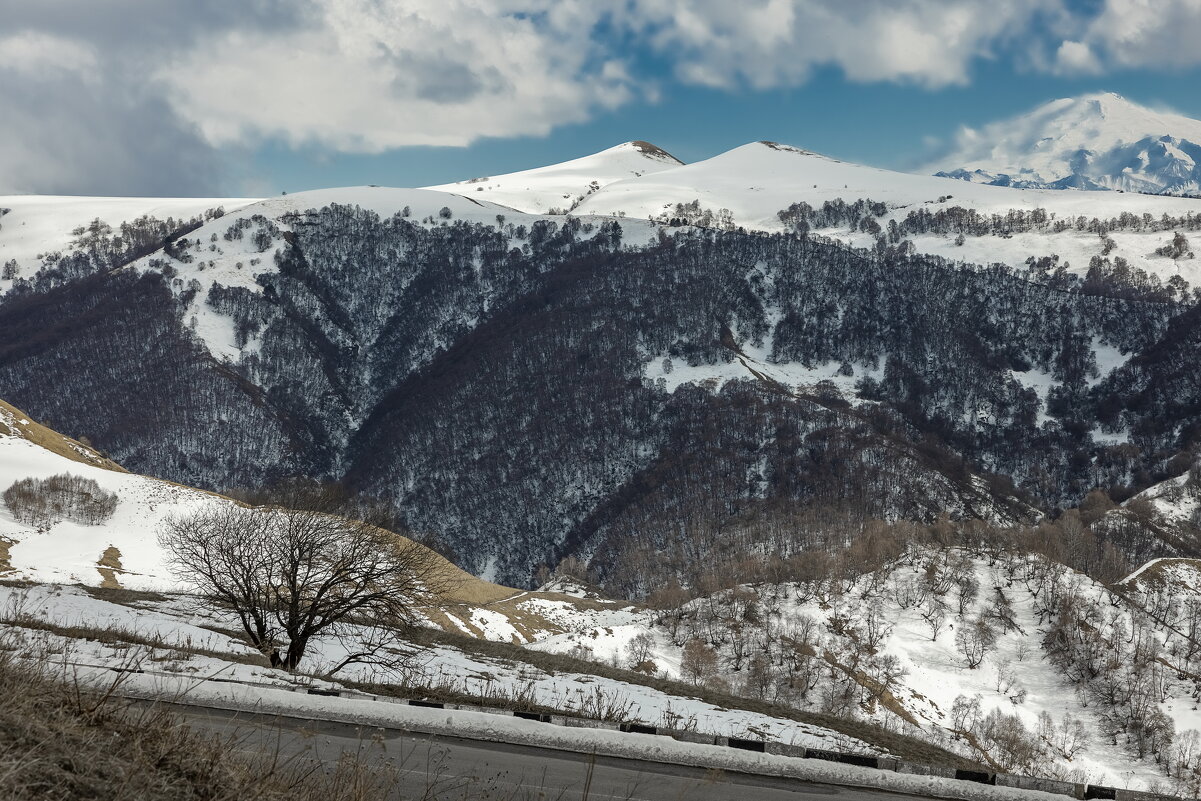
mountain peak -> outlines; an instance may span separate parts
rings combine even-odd
[[[647,141],[641,140],[634,140],[626,143],[618,147],[625,148],[631,148],[648,157],[674,163],[681,166],[684,163],[667,151]]]
[[[504,174],[481,177],[425,188],[459,194],[479,200],[485,199],[528,213],[548,213],[569,211],[594,192],[611,183],[678,167],[684,164],[665,150],[647,141],[632,140],[586,156],[546,166]]]
[[[1059,188],[1092,187],[1156,193],[1192,194],[1201,186],[1201,121],[1145,107],[1111,91],[1049,101],[1026,113],[973,130],[965,128],[959,134],[952,151],[932,165],[931,172],[952,177],[970,177],[974,181],[1032,188]]]

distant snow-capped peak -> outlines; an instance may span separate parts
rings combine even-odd
[[[939,175],[980,183],[1031,188],[1114,189],[1149,193],[1196,194],[1201,190],[1201,121],[1173,113],[1148,109],[1111,92],[1050,101],[1027,113],[975,129],[962,128],[952,151],[928,168]]]

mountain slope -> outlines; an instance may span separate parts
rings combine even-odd
[[[0,400],[0,490],[22,479],[44,479],[65,473],[96,481],[101,489],[118,495],[114,516],[97,523],[86,523],[67,518],[35,525],[18,521],[9,505],[0,505],[0,537],[7,545],[7,560],[4,566],[7,577],[42,582],[105,584],[144,590],[180,590],[180,582],[169,572],[156,540],[156,526],[167,517],[189,514],[210,506],[235,502],[216,494],[129,472],[88,446],[64,436],[40,424],[15,407]],[[443,569],[454,576],[455,598],[482,603],[509,597],[517,591],[485,584],[446,563]]]
[[[157,529],[164,519],[236,502],[216,494],[129,472],[89,447],[39,424],[16,408],[0,400],[0,492],[25,479],[43,480],[65,474],[96,482],[101,490],[117,496],[111,517],[89,523],[67,516],[35,524],[18,519],[9,504],[0,501],[0,579],[169,592],[186,590],[184,582],[170,571],[157,540]],[[428,626],[476,638],[523,643],[585,627],[623,622],[634,613],[631,605],[554,589],[528,593],[477,579],[441,557],[435,557],[447,582],[447,593],[440,606],[420,610]]]
[[[19,275],[30,276],[41,266],[46,256],[56,252],[68,252],[83,236],[84,230],[98,219],[115,231],[140,219],[173,220],[182,221],[202,216],[208,211],[220,208],[229,213],[255,201],[243,198],[143,198],[16,195],[0,197],[0,265],[14,261]],[[0,277],[0,293],[11,287],[11,277]]]
[[[573,210],[584,198],[614,181],[670,170],[683,163],[655,145],[642,141],[631,141],[592,155],[553,165],[500,175],[475,178],[450,184],[431,186],[425,188],[489,200],[529,213],[562,213]]]
[[[1201,228],[1201,200],[1106,192],[1066,192],[980,185],[936,176],[907,174],[845,162],[786,145],[761,142],[748,144],[709,159],[641,177],[617,181],[586,197],[575,213],[613,215],[658,220],[666,224],[688,224],[770,231],[794,228],[780,213],[803,203],[812,208],[805,228],[859,247],[872,247],[883,234],[891,244],[908,239],[916,251],[979,264],[1003,263],[1020,268],[1031,258],[1058,256],[1057,263],[1073,274],[1085,275],[1095,257],[1117,260],[1166,281],[1177,274],[1191,284],[1201,284],[1201,264],[1186,255],[1171,259],[1155,252],[1171,242],[1175,230],[1191,233]],[[876,210],[847,216],[845,207],[860,201],[873,201]],[[951,222],[973,214],[980,223],[962,225]],[[942,215],[948,222],[932,224],[931,218]],[[1037,217],[1042,223],[1011,222]]]
[[[410,529],[438,536],[471,572],[527,587],[539,566],[570,556],[593,560],[623,592],[646,592],[666,569],[686,580],[715,560],[749,552],[805,550],[875,518],[931,520],[943,512],[1005,524],[1078,502],[1092,489],[1138,492],[1199,444],[1201,411],[1190,351],[1200,319],[1184,282],[1198,261],[1153,254],[1166,238],[1201,227],[1197,200],[1102,192],[1022,191],[877,170],[761,142],[706,161],[611,183],[589,196],[572,215],[530,215],[466,194],[360,186],[273,198],[156,235],[160,249],[132,254],[101,232],[14,280],[0,301],[0,382],[13,400],[72,436],[85,435],[132,469],[211,490],[256,486],[294,474],[349,482],[391,504]],[[1174,554],[1152,539],[1136,558]]]
[[[1101,188],[1150,193],[1197,194],[1201,189],[1201,121],[1172,113],[1154,111],[1110,92],[1053,100],[1025,114],[960,133],[954,149],[929,167],[929,171],[974,182],[1031,187],[1092,189]]]
[[[1006,546],[961,548],[923,541],[916,544],[893,543],[896,549],[857,569],[818,558],[807,580],[746,584],[659,608],[656,613],[619,626],[569,632],[533,644],[539,650],[590,654],[597,659],[649,660],[665,673],[729,685],[736,692],[808,710],[860,717],[888,728],[896,727],[1000,769],[1074,782],[1091,782],[1196,795],[1201,758],[1193,750],[1201,723],[1194,696],[1201,655],[1196,560],[1158,560],[1118,584],[1119,592],[1053,561]],[[697,652],[711,655],[711,662],[698,664]]]

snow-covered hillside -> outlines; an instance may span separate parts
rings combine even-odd
[[[39,265],[43,256],[57,251],[62,252],[70,250],[77,236],[74,232],[98,219],[117,230],[123,224],[145,216],[161,219],[187,220],[219,207],[229,213],[255,201],[247,198],[158,198],[15,195],[0,197],[0,265],[15,260],[23,275],[30,275]],[[0,292],[7,287],[8,281],[0,279]]]
[[[548,166],[495,176],[474,178],[449,184],[426,187],[430,189],[483,198],[529,213],[563,213],[573,210],[587,196],[616,181],[669,170],[683,164],[667,152],[648,142],[633,140],[595,154]]]
[[[1182,603],[1172,621],[1143,610],[1134,577],[1123,582],[1125,597],[1080,574],[1040,557],[995,551],[915,548],[876,571],[853,578],[830,577],[803,583],[749,585],[687,602],[627,623],[547,638],[532,648],[594,655],[596,659],[643,660],[671,676],[728,686],[740,692],[819,711],[860,716],[1013,771],[1141,789],[1165,786],[1199,766],[1189,762],[1201,723],[1196,703],[1199,644],[1189,639]],[[1197,579],[1196,564],[1150,565],[1144,578],[1170,567]]]
[[[35,527],[18,521],[7,504],[0,504],[0,574],[10,585],[0,588],[0,613],[6,648],[29,649],[30,655],[53,653],[57,664],[146,669],[196,682],[214,678],[285,687],[314,684],[312,677],[269,668],[248,644],[224,632],[238,630],[237,619],[225,611],[201,608],[193,599],[175,594],[183,585],[166,567],[154,534],[163,518],[233,501],[213,494],[126,472],[87,446],[46,429],[15,408],[0,402],[0,490],[24,479],[43,479],[64,473],[91,480],[118,497],[114,513],[106,521],[91,525],[66,519]],[[494,702],[532,704],[588,716],[605,715],[733,737],[760,737],[789,744],[865,752],[876,748],[825,728],[671,695],[660,689],[584,673],[543,670],[517,660],[485,657],[449,644],[431,646],[401,669],[359,666],[338,677],[406,687],[411,693],[450,693]],[[647,612],[584,592],[562,579],[537,592],[519,592],[465,576],[447,565],[458,577],[444,606],[420,610],[426,626],[474,638],[520,644],[579,631],[610,630],[648,619]],[[312,673],[320,675],[345,659],[345,643],[332,640],[318,642],[310,660]],[[153,591],[110,601],[91,587]]]
[[[118,494],[118,503],[112,517],[97,526],[64,519],[43,530],[17,520],[7,505],[0,505],[0,538],[7,556],[2,565],[8,577],[95,585],[103,583],[157,590],[176,584],[166,571],[154,535],[155,526],[167,515],[196,509],[219,500],[213,495],[122,471],[89,448],[45,429],[11,406],[0,404],[0,491],[8,489],[15,481],[28,478],[44,479],[66,473],[95,481],[103,490]]]
[[[257,276],[276,271],[275,256],[285,245],[285,238],[297,224],[304,224],[303,213],[336,205],[361,208],[385,219],[398,215],[412,223],[432,227],[464,223],[507,229],[510,247],[520,247],[528,241],[525,234],[538,219],[562,223],[563,217],[524,214],[482,197],[433,190],[361,186],[300,192],[251,203],[206,223],[183,237],[169,255],[161,251],[133,263],[132,270],[160,270],[168,263],[176,293],[190,292],[192,301],[185,313],[195,332],[215,357],[236,362],[244,356],[256,354],[257,344],[254,338],[240,342],[234,321],[207,302],[212,285],[263,292]],[[636,246],[650,241],[653,226],[645,221],[633,220],[622,224],[625,242]],[[589,232],[599,231],[599,221],[592,221]]]
[[[166,596],[111,600],[105,594],[62,585],[38,585],[18,588],[0,586],[0,609],[6,647],[26,651],[33,658],[52,652],[54,665],[87,675],[89,668],[136,668],[150,679],[141,686],[186,690],[212,681],[245,683],[254,688],[339,688],[343,681],[374,682],[403,695],[468,698],[493,706],[534,705],[588,718],[641,722],[650,725],[687,729],[728,737],[761,739],[793,745],[867,753],[882,749],[831,729],[737,708],[723,708],[696,698],[676,696],[650,686],[572,670],[547,670],[521,660],[517,650],[509,657],[489,656],[447,643],[416,648],[404,668],[383,668],[369,664],[348,666],[332,679],[319,678],[345,657],[344,646],[331,640],[319,643],[304,674],[270,668],[248,644],[226,633],[240,628],[231,613],[200,609],[186,598]]]
[[[1201,190],[1201,122],[1178,114],[1157,111],[1138,105],[1112,92],[1052,100],[1027,113],[990,124],[979,130],[962,129],[953,150],[928,167],[930,171],[977,183],[1065,189],[1118,189],[1133,192],[1196,194]]]
[[[6,503],[0,501],[0,578],[46,583],[71,584],[160,592],[178,592],[187,588],[181,578],[170,571],[157,540],[157,530],[166,517],[189,514],[233,501],[219,495],[128,472],[89,447],[38,424],[21,411],[0,400],[0,493],[24,479],[44,479],[64,474],[95,481],[103,491],[116,494],[117,502],[111,517],[93,525],[66,517],[43,525],[20,522]],[[420,610],[425,626],[485,640],[526,643],[571,632],[626,625],[645,618],[645,612],[630,604],[606,599],[560,580],[537,591],[520,591],[478,579],[446,562],[443,567],[449,583],[444,604]]]
[[[258,256],[219,241],[237,219],[260,215],[287,231],[283,216],[336,203],[372,209],[386,217],[411,207],[411,219],[441,223],[440,210],[447,208],[452,218],[496,225],[498,214],[510,222],[531,224],[514,210],[562,221],[563,215],[625,218],[626,245],[649,241],[647,218],[662,224],[691,224],[768,231],[792,230],[795,224],[781,220],[780,212],[803,203],[820,212],[824,203],[866,201],[882,204],[866,226],[818,215],[809,229],[858,247],[873,247],[880,236],[911,242],[916,251],[977,264],[1004,263],[1021,268],[1029,258],[1055,257],[1069,272],[1084,275],[1096,256],[1166,280],[1178,276],[1192,285],[1201,284],[1201,262],[1191,257],[1193,245],[1164,256],[1178,230],[1187,236],[1201,227],[1201,200],[1103,191],[1068,192],[993,186],[928,175],[907,174],[840,161],[794,147],[767,142],[751,143],[687,166],[649,143],[632,142],[562,164],[420,190],[361,187],[310,191],[256,202],[240,199],[145,200],[141,199],[25,197],[0,198],[0,208],[12,209],[0,219],[0,263],[15,262],[17,276],[28,278],[44,265],[44,254],[71,251],[78,238],[73,232],[97,219],[113,228],[144,214],[181,220],[221,206],[227,214],[188,236],[201,241],[194,256],[222,272],[220,283],[231,287],[253,282],[254,269],[232,278],[226,270]],[[200,331],[218,356],[236,356],[219,324],[198,308]],[[980,216],[971,226],[956,221],[966,211]],[[914,215],[948,216],[932,225]],[[0,277],[0,294],[12,286],[12,280]],[[212,282],[213,274],[197,277],[203,288]]]
[[[1154,251],[1170,243],[1174,230],[1105,227],[1112,247],[1087,222],[1095,218],[1103,223],[1126,213],[1142,221],[1146,214],[1158,222],[1165,214],[1174,219],[1201,215],[1201,200],[1106,192],[1067,192],[980,185],[941,177],[896,172],[840,161],[787,145],[763,142],[745,145],[709,159],[646,176],[615,182],[586,197],[574,213],[650,218],[670,222],[692,222],[709,211],[709,223],[769,231],[785,229],[778,212],[800,202],[819,210],[826,202],[868,200],[886,205],[875,221],[880,231],[887,232],[891,222],[903,223],[911,213],[937,214],[959,208],[1006,219],[1012,210],[1028,215],[1038,210],[1046,211],[1047,226],[1030,230],[1006,228],[1004,224],[984,233],[968,231],[961,241],[955,233],[925,230],[906,235],[917,251],[978,264],[1005,263],[1018,268],[1029,259],[1058,255],[1072,273],[1085,274],[1093,256],[1125,259],[1129,265],[1165,279],[1178,274],[1194,285],[1201,281],[1201,267],[1196,260],[1159,256]],[[872,247],[878,234],[846,225],[810,226],[818,232],[859,247]],[[1055,220],[1068,224],[1066,230],[1056,230]],[[1082,228],[1074,222],[1080,217],[1086,222]]]
[[[185,589],[185,583],[170,571],[156,537],[163,519],[235,502],[219,495],[128,472],[89,447],[38,424],[16,408],[0,401],[0,493],[19,481],[67,474],[96,482],[100,490],[116,495],[116,505],[110,517],[98,522],[87,522],[60,515],[48,522],[22,522],[6,502],[0,502],[0,577],[30,581],[173,592]],[[556,591],[522,592],[476,579],[446,562],[450,590],[446,605],[422,612],[429,626],[484,639],[522,642],[574,630],[626,622],[633,613],[631,606],[598,598],[578,598]]]
[[[1179,476],[1157,484],[1139,494],[1134,500],[1143,500],[1149,503],[1167,524],[1201,526],[1201,470],[1194,469]]]

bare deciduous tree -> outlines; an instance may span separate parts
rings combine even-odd
[[[233,608],[251,642],[276,666],[294,671],[315,638],[334,638],[345,647],[345,656],[329,673],[354,663],[394,664],[405,651],[395,648],[399,634],[415,620],[417,607],[436,601],[446,587],[442,561],[429,549],[366,522],[339,517],[323,510],[270,507],[249,508],[229,503],[165,521],[158,537],[174,571],[192,584],[202,596]]]
[[[717,672],[718,660],[716,652],[702,641],[694,638],[685,643],[681,659],[680,668],[682,674],[693,684],[698,686],[704,684],[715,676]]]
[[[957,629],[954,642],[957,649],[964,660],[967,668],[974,670],[982,664],[987,653],[996,642],[996,633],[982,618],[974,621],[963,620]]]

